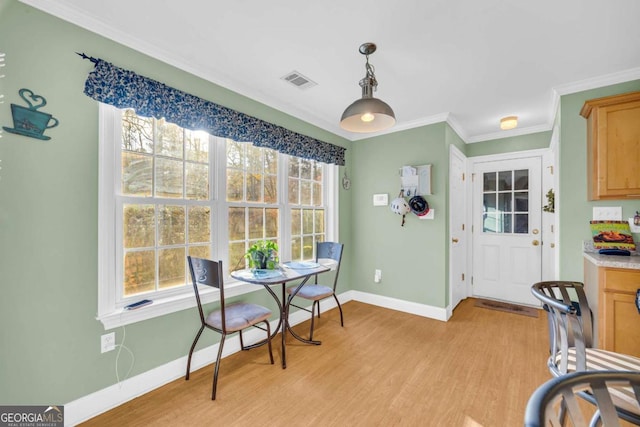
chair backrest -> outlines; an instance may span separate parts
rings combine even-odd
[[[335,291],[337,284],[340,268],[344,244],[336,242],[318,242],[316,249],[316,261],[323,259],[331,259],[337,262],[334,279],[333,286],[334,291]],[[316,276],[316,284],[317,282],[317,274]]]
[[[584,290],[584,286],[581,282],[559,281],[547,281],[534,284],[531,290],[533,295],[543,303],[543,307],[548,313],[548,319],[550,323],[550,367],[562,375],[568,373],[569,357],[569,348],[575,347],[576,357],[576,371],[586,370],[586,353],[585,349],[593,347],[593,329],[592,314]],[[555,358],[558,353],[560,354],[560,364],[555,364]]]
[[[202,324],[205,324],[205,318],[199,293],[198,284],[208,286],[219,289],[220,297],[220,307],[222,319],[222,325],[226,325],[225,318],[225,310],[223,278],[223,270],[222,261],[217,262],[210,260],[188,256],[187,258],[200,317]]]
[[[603,425],[609,427],[620,426],[619,419],[627,419],[624,414],[640,412],[640,372],[606,371],[591,371],[587,372],[576,372],[551,379],[542,385],[531,395],[526,408],[524,427],[558,426],[565,425],[562,421],[564,410],[574,426],[589,426],[585,420],[591,418],[595,408],[585,405],[580,405],[577,397],[582,397],[588,392],[589,400],[596,405]]]

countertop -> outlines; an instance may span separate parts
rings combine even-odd
[[[622,256],[602,255],[598,253],[584,252],[583,253],[584,258],[588,260],[598,267],[605,267],[629,269],[640,270],[640,256],[636,255],[628,256]]]

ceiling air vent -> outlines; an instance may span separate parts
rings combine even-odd
[[[283,80],[287,82],[300,89],[306,89],[311,87],[317,85],[317,84],[305,76],[300,73],[296,71],[292,71],[286,75],[281,78]]]

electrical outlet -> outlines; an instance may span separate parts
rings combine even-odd
[[[374,273],[374,282],[377,283],[381,282],[381,270],[377,269],[376,269]]]
[[[115,349],[115,332],[110,332],[112,333],[105,334],[101,336],[101,352],[103,353],[111,351]]]

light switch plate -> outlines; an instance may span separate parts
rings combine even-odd
[[[593,207],[593,211],[592,218],[594,220],[610,220],[608,221],[617,220],[622,220],[622,207],[609,207],[601,206],[599,207]]]
[[[387,206],[388,204],[388,194],[374,194],[373,197],[373,205],[376,206]]]

